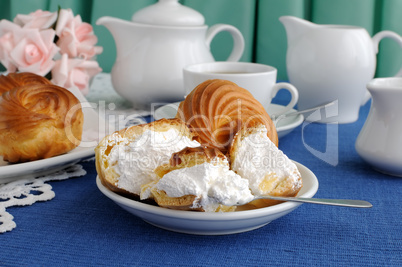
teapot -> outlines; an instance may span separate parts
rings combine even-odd
[[[374,79],[368,83],[367,87],[372,97],[372,101],[369,114],[363,127],[357,138],[355,145],[356,150],[361,157],[368,163],[381,172],[396,176],[402,176],[402,107],[401,103],[402,95],[402,77],[390,77],[388,78],[380,78]]]
[[[159,0],[158,2],[140,10],[132,16],[132,22],[107,16],[99,18],[95,24],[104,26],[112,33],[116,46],[116,59],[111,71],[112,84],[116,92],[136,106],[158,102],[176,101],[184,99],[185,90],[183,84],[183,67],[196,63],[213,62],[214,58],[210,51],[210,43],[219,32],[226,31],[230,33],[234,41],[231,53],[227,61],[238,61],[244,52],[244,39],[241,33],[236,27],[225,24],[217,24],[209,28],[204,23],[204,17],[196,11],[180,4],[177,0]]]
[[[290,83],[299,89],[298,109],[304,110],[330,102],[338,100],[338,106],[334,107],[318,120],[313,121],[326,123],[330,122],[343,123],[349,123],[357,121],[360,107],[371,97],[366,88],[366,84],[374,77],[376,66],[376,58],[379,42],[384,38],[390,38],[398,42],[402,48],[402,37],[391,31],[381,31],[372,38],[364,28],[345,25],[320,25],[292,16],[283,16],[279,18],[286,30],[288,45],[286,59],[287,72]],[[306,120],[310,120],[309,115],[305,115]]]

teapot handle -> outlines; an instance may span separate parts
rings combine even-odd
[[[392,31],[388,31],[387,30],[379,32],[372,37],[373,44],[374,46],[374,50],[377,55],[378,52],[379,42],[384,38],[389,38],[399,43],[399,44],[402,49],[402,36]],[[371,96],[367,89],[366,94],[363,100],[362,105],[364,105],[371,97]],[[395,77],[399,77],[402,76],[402,66],[395,76]]]
[[[232,37],[234,42],[232,51],[230,55],[226,61],[239,61],[243,53],[245,44],[244,38],[240,31],[235,27],[231,25],[225,24],[218,24],[211,26],[208,30],[206,34],[206,44],[209,49],[210,45],[213,39],[218,33],[222,31],[226,31],[230,33]]]

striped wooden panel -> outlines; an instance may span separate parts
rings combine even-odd
[[[337,24],[356,25],[366,28],[372,36],[380,30],[392,30],[402,35],[402,0],[396,0],[259,0],[180,0],[181,3],[197,10],[205,16],[207,25],[222,23],[234,25],[243,33],[246,43],[246,49],[241,61],[257,62],[271,65],[278,68],[278,80],[287,80],[286,67],[286,55],[287,43],[285,31],[278,18],[283,15],[294,15],[321,24]],[[104,46],[104,53],[97,58],[104,71],[110,71],[115,59],[115,46],[111,35],[105,27],[95,25],[96,20],[102,16],[113,16],[129,20],[136,11],[157,1],[154,0],[40,0],[0,0],[0,17],[11,20],[17,13],[28,13],[40,9],[55,11],[59,8],[71,8],[75,14],[80,14],[84,21],[91,22],[99,39],[99,45]],[[400,47],[394,42],[390,40],[383,40],[380,45],[378,60],[377,76],[381,77],[394,75],[401,66],[402,60],[402,52]],[[216,60],[226,60],[232,45],[232,41],[228,33],[219,34],[210,46]]]

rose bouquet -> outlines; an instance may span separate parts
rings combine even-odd
[[[27,15],[23,14],[18,14],[12,22],[4,19],[0,21],[0,62],[6,68],[8,72],[31,72],[49,78],[54,84],[68,88],[74,86],[78,87],[85,96],[89,92],[89,82],[91,78],[102,70],[94,58],[98,54],[102,53],[102,47],[95,46],[98,40],[93,31],[93,27],[89,24],[82,21],[80,15],[74,16],[72,9],[60,9],[56,12],[38,10]]]

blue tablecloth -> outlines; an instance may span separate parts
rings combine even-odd
[[[154,227],[120,208],[97,189],[95,182],[96,174],[94,161],[81,162],[88,174],[82,177],[50,183],[56,196],[53,200],[26,207],[12,207],[7,209],[14,217],[18,228],[0,235],[0,266],[29,266],[33,265],[62,266],[102,265],[131,266],[292,266],[402,266],[402,208],[401,199],[402,179],[382,174],[374,170],[360,159],[354,148],[356,138],[367,116],[370,107],[368,102],[361,110],[359,120],[355,123],[331,126],[323,124],[303,124],[280,140],[280,148],[291,158],[310,168],[317,175],[320,185],[316,197],[329,198],[350,198],[367,200],[374,205],[371,209],[349,208],[304,204],[293,212],[259,229],[239,234],[220,236],[200,236],[176,233]],[[325,153],[327,148],[338,153],[325,162],[310,151]]]

